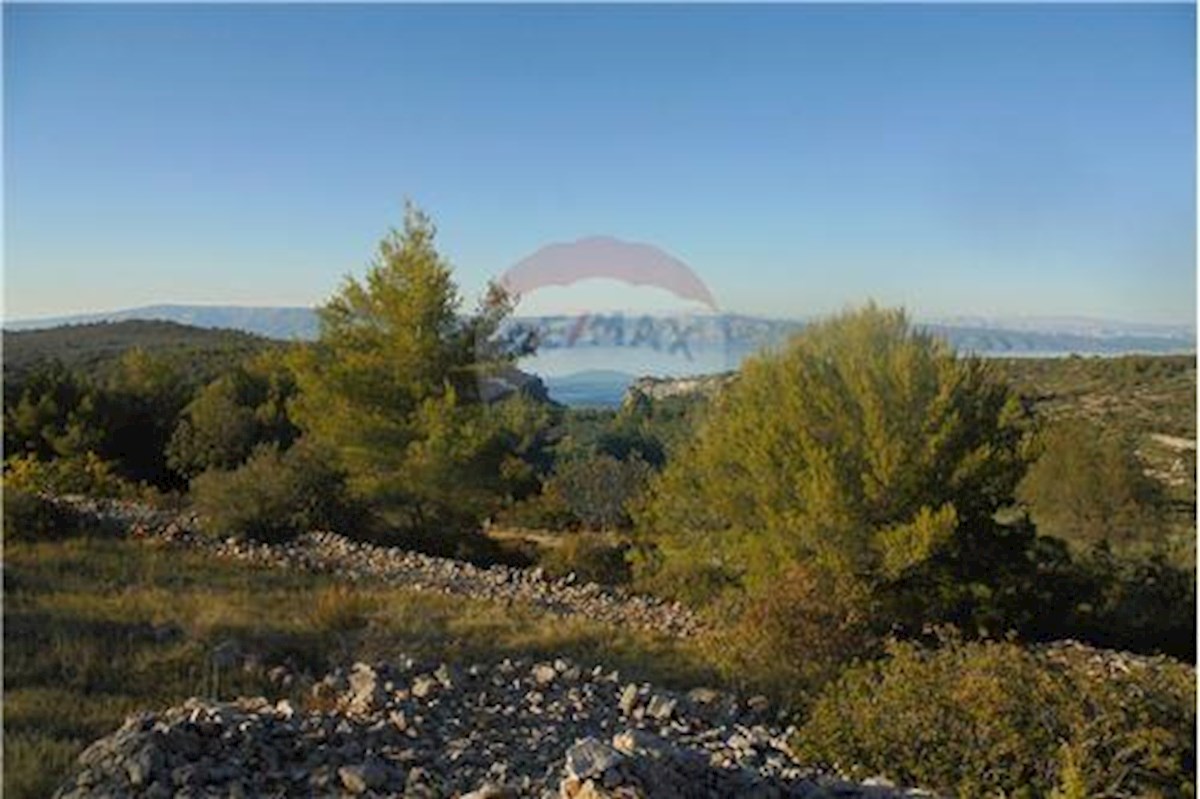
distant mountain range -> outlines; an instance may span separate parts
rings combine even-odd
[[[1076,317],[997,317],[957,316],[922,321],[927,328],[947,337],[956,347],[986,355],[1028,354],[1032,355],[1150,353],[1174,353],[1195,351],[1195,326],[1179,324],[1134,323]],[[23,330],[108,321],[141,320],[164,320],[201,327],[239,330],[277,339],[312,339],[319,329],[314,309],[303,306],[244,306],[160,304],[116,311],[3,321],[4,330]],[[804,326],[804,321],[782,320],[727,313],[690,316],[687,320],[697,326],[694,339],[712,344],[732,337],[739,341],[761,340],[764,344],[781,341]],[[574,317],[526,317],[517,321],[538,326],[576,321]],[[612,320],[611,315],[596,320]]]
[[[318,327],[315,312],[312,308],[295,306],[240,306],[161,304],[122,310],[4,321],[3,328],[11,331],[40,329],[69,325],[136,320],[152,320],[169,321],[204,328],[217,328],[238,330],[272,338],[288,340],[315,338]]]
[[[521,366],[542,376],[553,398],[570,405],[615,405],[633,378],[647,374],[676,375],[715,373],[735,368],[745,356],[757,350],[778,345],[805,326],[803,321],[780,320],[734,314],[699,314],[680,318],[607,315],[587,317],[546,316],[519,318],[514,322],[540,330],[543,345],[537,357]],[[1072,317],[981,318],[965,316],[921,322],[925,328],[948,339],[958,350],[993,357],[1194,353],[1196,332],[1192,326],[1128,323]],[[319,327],[314,309],[302,307],[253,307],[206,305],[155,305],[119,311],[6,321],[3,326],[8,331],[41,329],[61,326],[133,320],[164,320],[198,327],[239,330],[275,339],[305,340],[314,338]]]

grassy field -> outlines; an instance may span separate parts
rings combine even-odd
[[[345,586],[333,578],[259,569],[147,544],[96,538],[32,544],[11,544],[5,547],[4,674],[4,795],[11,798],[48,796],[88,742],[115,729],[134,710],[166,707],[190,696],[286,695],[259,672],[236,666],[214,674],[212,652],[229,640],[267,667],[283,664],[319,676],[335,665],[405,654],[465,661],[523,655],[569,656],[585,664],[602,663],[633,679],[647,679],[675,687],[715,682],[692,645],[581,620],[564,620],[501,604],[366,586]]]

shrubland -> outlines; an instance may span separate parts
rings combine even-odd
[[[968,796],[1193,796],[1194,690],[1190,667],[1165,661],[1115,677],[1038,654],[1037,643],[1072,637],[1101,646],[1195,660],[1194,481],[1166,485],[1147,459],[1149,435],[1195,435],[1180,398],[1194,395],[1194,363],[1184,359],[997,363],[962,357],[897,312],[869,306],[808,326],[784,348],[748,359],[737,380],[712,399],[635,402],[614,412],[565,410],[521,393],[487,397],[481,388],[527,349],[496,334],[513,301],[495,288],[467,315],[428,218],[411,209],[401,229],[386,236],[364,278],[349,278],[324,306],[316,342],[253,347],[192,373],[175,356],[151,349],[106,355],[103,370],[26,365],[5,400],[6,623],[6,645],[19,653],[5,679],[17,764],[60,759],[134,705],[194,693],[203,649],[218,632],[268,630],[300,661],[402,641],[436,650],[583,649],[773,697],[803,724],[797,744],[814,759]],[[212,565],[105,539],[46,498],[65,493],[191,503],[214,535],[281,541],[315,528],[482,562],[539,563],[550,573],[621,585],[687,602],[709,620],[704,637],[670,647],[589,626],[551,632],[545,622],[478,605]],[[140,619],[168,615],[197,647],[150,649],[112,627],[121,612]],[[88,707],[77,726],[42,736],[35,725],[98,685],[122,698]],[[484,535],[487,526],[536,529],[552,543],[537,549]],[[1123,392],[1168,416],[1116,411],[1094,397]],[[86,598],[132,579],[129,602],[88,610]],[[109,665],[162,681],[162,692],[123,687]],[[314,634],[301,634],[294,608],[305,608]]]
[[[194,506],[206,519],[206,531],[220,537],[231,536],[269,542],[285,541],[311,530],[327,530],[354,535],[370,523],[364,506],[351,496],[346,486],[346,475],[338,469],[329,453],[310,441],[303,440],[282,452],[276,445],[260,445],[243,464],[230,471],[213,470],[204,472],[191,483]]]
[[[1124,796],[1182,797],[1195,795],[1195,673],[1181,664],[1126,665],[1108,670],[1087,652],[1070,650],[1055,658],[1005,641],[967,642],[951,639],[933,650],[911,643],[893,643],[884,658],[850,668],[821,692],[796,739],[800,751],[816,762],[834,764],[856,775],[884,774],[905,784],[920,784],[956,796],[1044,796],[1059,797]]]
[[[578,580],[613,586],[628,584],[632,577],[631,568],[627,557],[628,545],[594,533],[577,533],[564,536],[556,545],[547,549],[537,561],[552,576],[574,575]]]

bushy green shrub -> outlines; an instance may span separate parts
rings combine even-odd
[[[640,542],[631,549],[629,557],[632,569],[634,589],[639,592],[681,602],[695,608],[704,607],[740,584],[737,575],[722,564],[693,557],[670,558],[663,555],[661,548],[653,544]]]
[[[137,498],[147,493],[146,489],[119,476],[110,462],[103,460],[95,453],[87,452],[80,455],[58,457],[46,460],[30,455],[12,457],[5,462],[4,483],[6,488],[18,491],[55,495],[79,494],[100,498]]]
[[[69,537],[80,533],[87,529],[79,515],[68,508],[43,496],[6,486],[3,493],[3,522],[4,540],[8,542],[51,540]]]
[[[1061,795],[1078,794],[1081,783],[1089,796],[1190,796],[1194,794],[1195,676],[1189,667],[1171,662],[1098,670],[1094,650],[1054,657],[1003,642],[969,643],[948,640],[932,651],[911,643],[894,643],[886,659],[852,668],[823,692],[797,737],[796,746],[802,757],[857,775],[884,774],[897,781],[962,796],[1044,796],[1057,789]]]
[[[1132,441],[1084,419],[1070,418],[1057,421],[1040,437],[1041,452],[1019,485],[1018,497],[1029,506],[1030,514],[1041,532],[1063,539],[1082,549],[1101,544],[1120,549],[1147,548],[1162,543],[1163,517],[1161,491],[1156,482],[1145,474]]]
[[[628,545],[607,540],[604,536],[593,533],[578,533],[564,536],[555,546],[546,549],[539,558],[539,564],[551,575],[562,577],[572,573],[580,580],[609,585],[621,585],[630,582],[631,572],[627,557]]]
[[[562,496],[552,485],[543,487],[542,491],[515,502],[497,513],[496,522],[501,526],[543,530],[564,531],[577,529],[580,523]]]
[[[1099,645],[1148,653],[1164,653],[1181,659],[1194,661],[1196,654],[1196,568],[1180,568],[1162,554],[1115,553],[1102,546],[1076,558],[1077,571],[1086,586],[1070,618],[1070,635]]]
[[[1164,659],[1109,664],[1097,659],[1089,649],[1066,649],[1052,653],[1055,666],[1062,669],[1070,685],[1062,713],[1068,722],[1067,747],[1090,796],[1194,797],[1196,777],[1196,677],[1194,667]]]
[[[839,572],[891,579],[951,545],[962,530],[987,521],[1010,501],[1022,468],[1020,405],[982,361],[958,358],[946,343],[910,325],[903,313],[869,307],[809,326],[783,349],[746,360],[736,381],[715,398],[691,444],[667,463],[638,518],[639,531],[671,557],[718,559],[751,583],[769,579],[792,564],[816,561]]]
[[[205,520],[205,529],[214,535],[240,537],[268,541],[288,540],[303,532],[319,529],[351,533],[364,519],[363,511],[347,492],[344,473],[334,465],[328,453],[302,440],[284,453],[272,445],[262,446],[240,467],[231,471],[207,471],[192,482],[193,502]]]
[[[852,582],[835,580],[827,571],[795,565],[774,580],[750,593],[725,613],[716,608],[712,614],[721,620],[702,642],[708,658],[728,682],[744,692],[762,692],[795,709],[802,709],[828,681],[836,677],[848,663],[877,654],[877,643],[870,626],[870,598],[863,587]]]
[[[1189,661],[1195,658],[1195,569],[1176,566],[1166,554],[1113,551],[1104,545],[1085,551],[1052,537],[1038,535],[1030,523],[981,525],[963,534],[952,547],[876,591],[877,615],[883,631],[906,637],[919,637],[927,624],[952,625],[969,637],[999,637],[1012,632],[1025,641],[1046,641],[1073,637],[1096,645],[1152,654],[1161,653]]]
[[[561,499],[580,525],[591,530],[612,530],[630,526],[629,507],[648,483],[652,468],[635,453],[623,461],[605,453],[592,456],[572,458],[559,463],[545,486],[545,491]]]
[[[1077,606],[1092,597],[1092,582],[1081,574],[1067,547],[1056,539],[1040,536],[1027,520],[1006,524],[982,523],[961,531],[951,546],[877,590],[877,600],[884,633],[889,629],[904,637],[919,636],[927,625],[952,625],[969,637],[1001,637],[1013,631],[1028,640],[1048,640],[1076,635],[1079,629],[1072,623]]]

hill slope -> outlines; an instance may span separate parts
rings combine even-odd
[[[57,361],[69,368],[95,373],[103,371],[128,351],[136,348],[151,353],[193,360],[196,371],[203,371],[214,365],[234,361],[279,343],[269,339],[241,331],[206,329],[165,321],[130,320],[119,322],[69,325],[41,330],[3,331],[4,377],[7,386],[13,385],[38,362]]]

